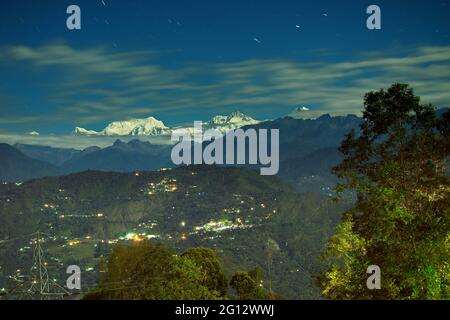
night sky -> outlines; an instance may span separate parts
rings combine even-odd
[[[170,125],[208,119],[217,114],[226,114],[238,110],[260,120],[284,116],[302,104],[320,112],[342,115],[361,112],[363,93],[399,82],[410,83],[424,100],[440,107],[450,107],[450,1],[334,1],[245,1],[167,1],[84,0],[62,1],[2,0],[0,4],[0,139],[11,142],[31,131],[37,131],[44,137],[66,136],[77,126],[100,130],[110,121],[153,116]],[[66,8],[71,4],[80,5],[82,30],[71,31],[66,28]],[[381,7],[382,30],[366,29],[366,9],[371,3]]]

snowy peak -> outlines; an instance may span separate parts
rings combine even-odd
[[[305,106],[300,106],[296,108],[288,115],[291,117],[297,119],[315,119],[321,116],[322,114],[322,112],[318,111],[311,110],[311,109]]]
[[[74,134],[79,135],[85,135],[89,136],[94,135],[98,135],[101,133],[92,130],[88,130],[80,127],[75,127],[74,132]]]
[[[118,121],[110,123],[106,128],[99,132],[78,127],[75,127],[74,134],[88,136],[150,136],[167,135],[171,133],[172,129],[166,126],[163,122],[158,120],[153,117],[142,119],[135,119],[124,121]],[[258,121],[238,111],[225,116],[223,115],[219,115],[204,123],[204,130],[212,129],[216,129],[223,133],[240,128],[244,126],[258,124]],[[179,129],[186,129],[191,132],[193,128],[176,128]]]
[[[118,121],[110,123],[105,129],[99,132],[78,127],[75,128],[74,133],[78,135],[86,135],[93,136],[91,135],[112,136],[147,136],[160,135],[169,133],[170,129],[165,126],[163,122],[158,120],[153,117],[142,119],[135,119],[123,121]]]
[[[111,136],[122,136],[133,135],[135,136],[140,135],[144,136],[159,135],[164,133],[170,129],[165,126],[163,122],[158,120],[153,117],[150,117],[145,119],[134,119],[126,121],[119,121],[110,123],[106,128],[102,131],[104,135]]]
[[[309,108],[304,106],[299,106],[301,107],[297,107],[294,111],[300,112],[305,111],[310,111],[310,110]]]
[[[257,124],[260,122],[256,120],[238,111],[226,116],[220,115],[216,116],[209,121],[204,124],[207,129],[215,128],[223,133],[240,128],[244,126]]]

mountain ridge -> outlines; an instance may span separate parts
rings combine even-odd
[[[63,170],[49,163],[28,157],[19,150],[8,144],[0,143],[0,181],[11,182],[22,182],[28,180],[46,176],[57,176],[63,174]]]
[[[169,135],[174,130],[184,129],[193,132],[193,127],[175,127],[171,128],[166,126],[163,122],[152,117],[141,119],[135,119],[111,122],[100,132],[79,127],[75,127],[73,132],[75,135],[88,136],[115,136],[119,137],[130,136],[148,136]],[[203,130],[216,129],[223,133],[240,128],[247,125],[254,125],[260,122],[238,111],[235,111],[228,115],[218,115],[203,123]]]
[[[300,191],[313,191],[328,194],[328,190],[332,188],[336,181],[335,177],[331,173],[331,167],[339,162],[340,158],[337,149],[345,135],[353,129],[357,130],[361,122],[361,118],[354,116],[345,116],[333,117],[329,115],[323,115],[316,119],[297,119],[286,117],[245,126],[241,129],[280,129],[280,167],[279,176],[293,185]],[[158,170],[162,167],[167,168],[174,167],[170,157],[171,145],[152,144],[141,140],[137,137],[127,143],[122,141],[119,136],[114,144],[105,148],[91,147],[82,151],[74,152],[70,149],[54,149],[54,156],[50,151],[44,155],[48,158],[39,157],[43,151],[36,145],[37,151],[33,151],[31,146],[22,149],[29,157],[36,157],[41,160],[48,160],[57,159],[63,153],[66,161],[56,163],[63,168],[65,173],[70,173],[91,170],[129,172],[153,170]],[[224,120],[216,117],[216,122],[220,123]],[[238,112],[238,116],[242,117]]]
[[[166,134],[169,132],[169,128],[161,121],[153,117],[150,117],[142,119],[133,119],[129,120],[117,121],[112,122],[106,126],[103,130],[98,132],[78,127],[73,130],[76,135],[83,135],[94,136],[98,135],[102,136],[149,136]]]

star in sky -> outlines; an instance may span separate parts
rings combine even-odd
[[[386,85],[386,78],[390,81],[406,79],[426,101],[444,107],[449,104],[450,63],[449,20],[447,0],[410,1],[407,6],[399,2],[382,0],[377,3],[382,8],[383,33],[370,32],[366,26],[368,4],[363,1],[341,2],[338,7],[334,0],[312,1],[258,2],[258,11],[252,1],[231,0],[223,1],[200,0],[189,2],[182,0],[160,1],[134,0],[76,0],[82,11],[83,31],[69,31],[66,26],[65,6],[56,0],[47,0],[45,6],[28,0],[0,1],[0,132],[16,132],[64,133],[79,125],[100,129],[109,122],[126,118],[155,116],[170,125],[208,118],[238,109],[257,119],[275,118],[289,114],[297,103],[307,104],[326,113],[337,114],[355,113],[360,111],[363,93]]]

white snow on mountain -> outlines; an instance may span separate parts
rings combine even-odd
[[[225,134],[230,131],[235,130],[248,125],[254,125],[260,122],[238,111],[236,111],[227,116],[219,115],[214,117],[208,121],[202,122],[203,126],[203,131],[214,129],[218,130],[221,134]],[[181,135],[182,130],[186,131],[191,135],[195,133],[195,128],[192,126],[182,126],[180,127],[173,128],[173,131],[177,131]]]
[[[218,130],[222,133],[226,133],[226,132],[240,128],[249,125],[254,125],[260,122],[238,111],[234,112],[227,116],[218,115],[209,121],[205,123],[205,129],[211,129],[213,128]]]
[[[75,128],[74,133],[78,135],[86,135],[91,136],[95,135],[106,136],[148,136],[161,135],[170,133],[170,128],[166,127],[163,122],[158,120],[153,117],[150,117],[145,119],[135,119],[123,121],[118,121],[110,123],[106,128],[99,132],[78,127]]]
[[[120,121],[114,122],[108,125],[103,131],[103,135],[114,136],[114,135],[121,136],[132,135],[136,136],[140,135],[145,136],[156,135],[160,135],[168,132],[169,128],[165,126],[163,122],[158,120],[153,117],[150,117],[145,119],[135,119],[127,121]]]
[[[99,132],[78,127],[75,128],[74,132],[76,135],[95,136],[150,136],[167,135],[171,133],[172,129],[165,126],[163,122],[151,117],[144,119],[136,119],[125,121],[118,121],[110,123],[106,128]],[[224,134],[229,131],[237,129],[247,125],[253,125],[260,122],[240,112],[234,112],[226,116],[219,115],[206,122],[203,123],[203,130],[216,129]],[[172,130],[186,129],[189,133],[194,131],[193,127],[178,127]]]
[[[321,116],[323,113],[319,111],[315,111],[305,106],[300,106],[296,108],[288,115],[291,117],[297,119],[315,119]]]
[[[100,133],[92,130],[88,130],[80,127],[76,127],[74,130],[74,134],[79,135],[85,135],[89,136],[96,135],[100,135]]]

